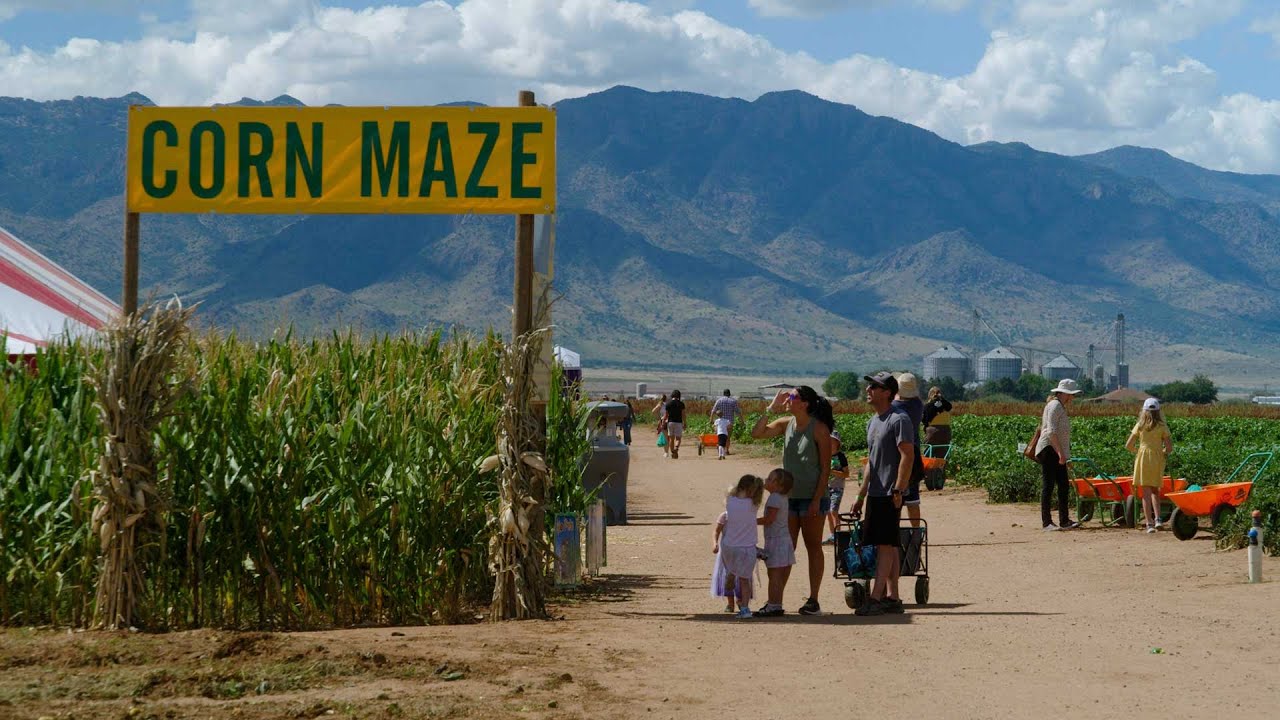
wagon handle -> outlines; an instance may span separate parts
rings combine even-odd
[[[941,459],[945,460],[949,459],[949,455],[952,449],[952,444],[941,444],[937,445],[927,444],[923,444],[922,457],[927,457],[934,458],[938,457],[935,453],[935,448],[946,448],[942,452]]]
[[[1067,461],[1070,463],[1082,463],[1091,468],[1095,475],[1095,479],[1114,480],[1115,476],[1105,473],[1091,458],[1080,456],[1073,456]]]

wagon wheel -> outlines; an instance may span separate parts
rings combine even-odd
[[[1136,527],[1137,517],[1137,505],[1135,496],[1131,495],[1124,500],[1124,525],[1127,527]]]
[[[1181,541],[1189,540],[1194,537],[1198,530],[1198,518],[1188,515],[1179,508],[1174,510],[1169,520],[1173,533]]]
[[[704,446],[700,439],[697,446],[697,452],[700,457],[703,453],[704,449]]]
[[[928,576],[921,576],[916,579],[914,590],[916,605],[923,605],[927,604],[929,596],[929,580]]]
[[[1226,504],[1220,504],[1211,511],[1211,526],[1216,529],[1223,523],[1229,520],[1236,513],[1237,507]]]
[[[1087,522],[1092,519],[1095,509],[1095,502],[1092,500],[1079,500],[1077,506],[1077,518],[1078,522],[1083,523]]]
[[[845,583],[844,592],[844,598],[847,606],[851,609],[856,609],[864,604],[866,600],[867,594],[866,589],[861,582],[854,581]]]
[[[1128,527],[1127,518],[1124,504],[1121,502],[1112,502],[1109,506],[1111,516],[1114,524],[1120,527]]]

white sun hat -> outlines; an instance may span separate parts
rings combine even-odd
[[[1053,389],[1052,393],[1061,393],[1073,395],[1077,394],[1081,392],[1075,380],[1069,378],[1065,378],[1060,380],[1057,386]]]

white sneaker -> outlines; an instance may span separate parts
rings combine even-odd
[[[1156,533],[1156,527],[1152,526],[1148,526],[1145,531],[1148,534],[1152,534]]]
[[[1058,531],[1062,529],[1058,526],[1053,523],[1046,525],[1041,529],[1044,531]]]
[[[1154,529],[1160,530],[1165,529],[1166,523],[1161,520],[1157,520],[1154,525]]]

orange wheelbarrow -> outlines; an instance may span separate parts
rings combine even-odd
[[[1166,496],[1176,507],[1169,520],[1174,534],[1179,540],[1188,540],[1195,536],[1199,528],[1199,518],[1209,516],[1212,527],[1217,527],[1241,505],[1247,501],[1254,483],[1259,479],[1274,457],[1274,453],[1269,451],[1248,454],[1223,483],[1207,485],[1197,489],[1171,493]],[[1261,462],[1250,481],[1233,482],[1250,463],[1256,459]]]
[[[931,445],[927,444],[922,446],[923,450],[924,476],[924,484],[927,490],[941,490],[945,483],[945,468],[953,445]]]
[[[1104,526],[1132,527],[1136,525],[1139,510],[1137,498],[1133,493],[1133,476],[1112,476],[1105,473],[1089,458],[1075,457],[1070,462],[1087,464],[1096,473],[1094,477],[1075,478],[1071,480],[1077,498],[1076,507],[1078,521],[1083,523],[1091,519],[1096,511]],[[1165,495],[1185,489],[1188,485],[1186,479],[1163,476],[1161,494]]]
[[[718,435],[714,433],[705,433],[699,435],[697,439],[697,452],[699,455],[703,455],[704,448],[717,447],[718,443]]]

